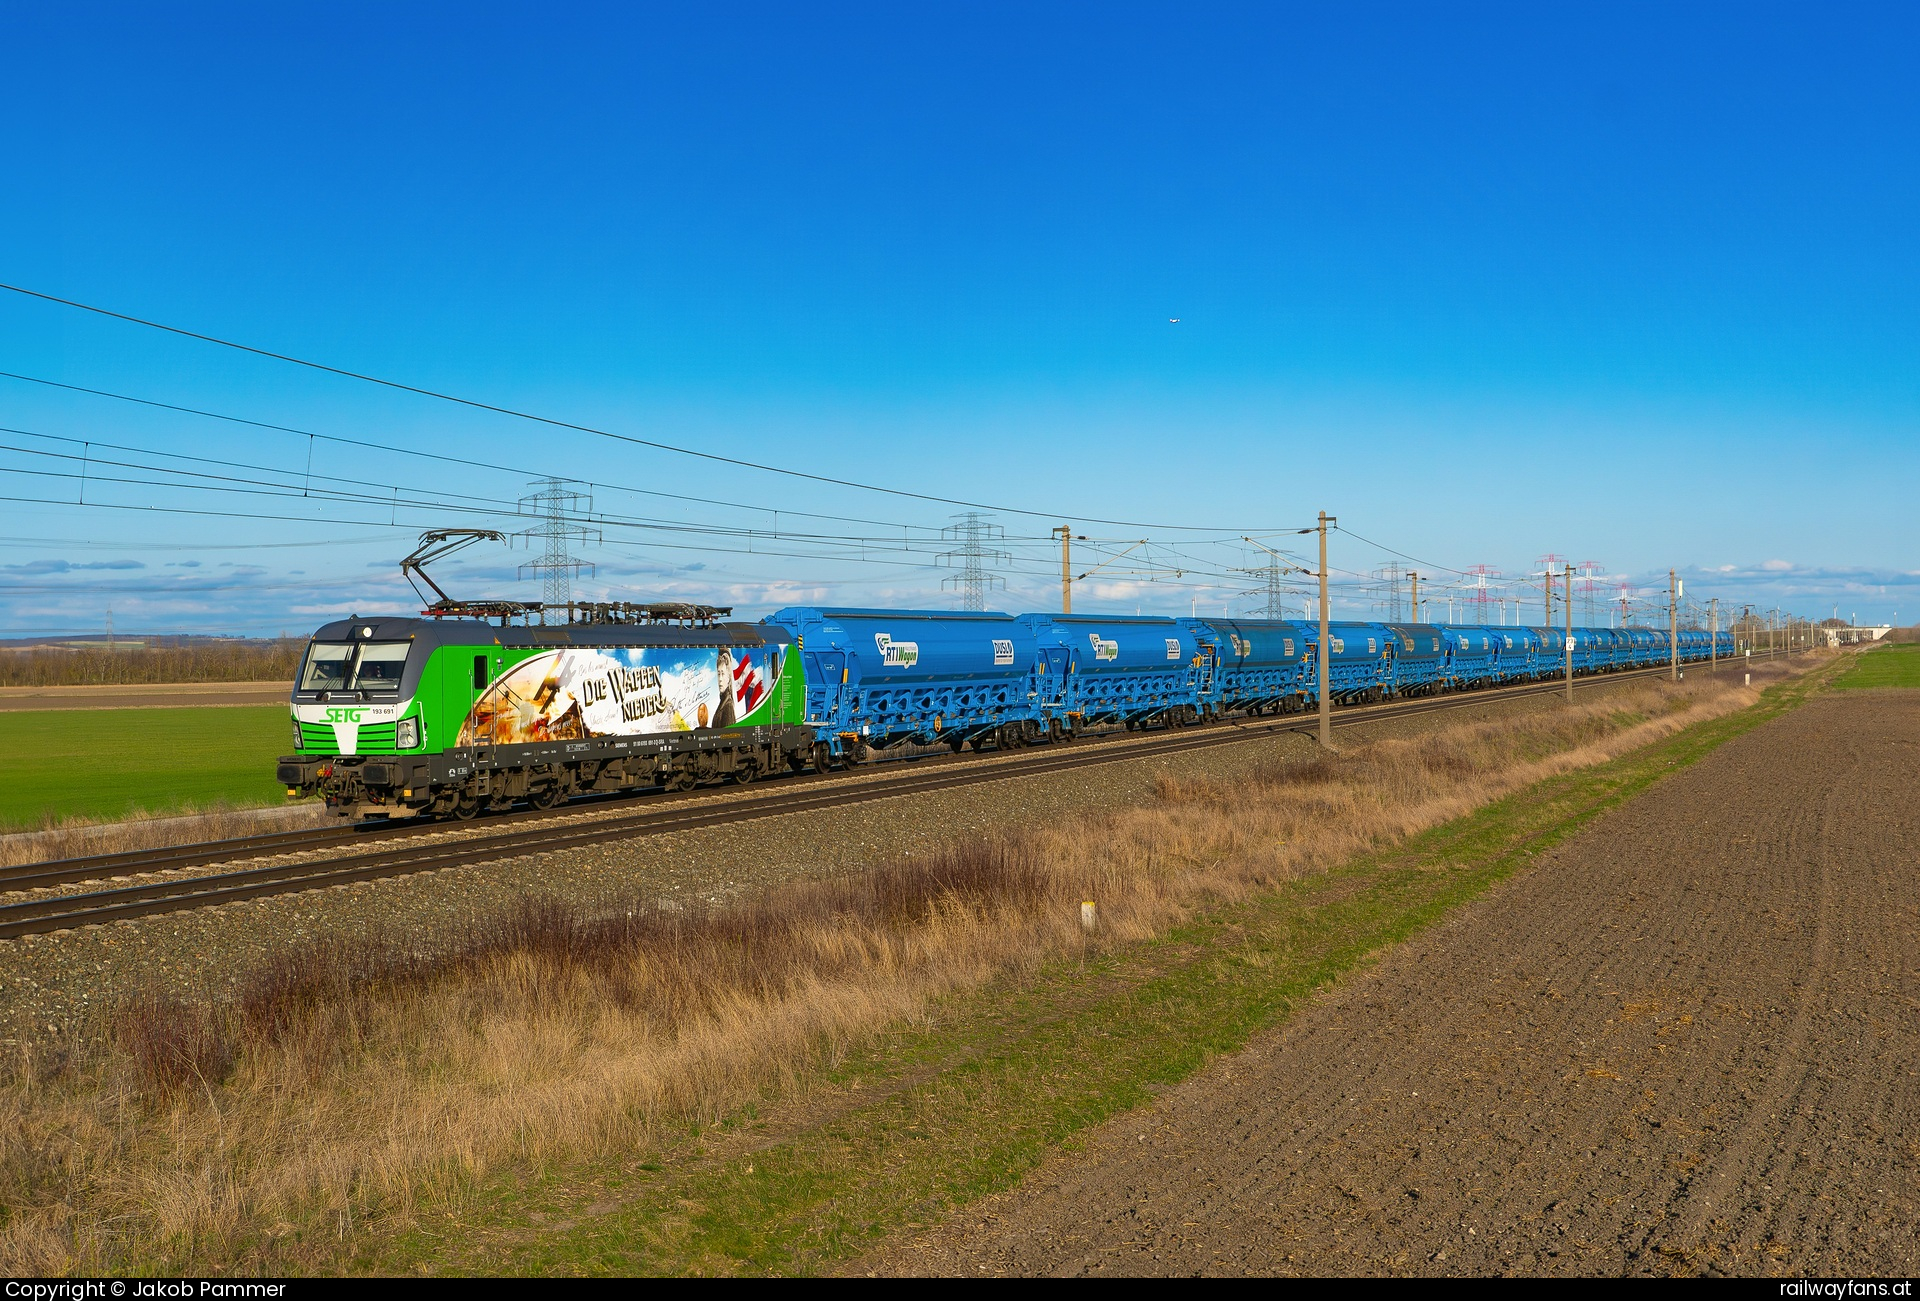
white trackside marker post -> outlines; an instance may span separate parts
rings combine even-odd
[[[1097,930],[1097,913],[1096,904],[1092,901],[1083,901],[1081,905],[1081,924],[1084,931],[1090,934]]]

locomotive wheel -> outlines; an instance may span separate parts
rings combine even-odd
[[[541,810],[550,809],[559,802],[561,793],[560,788],[557,783],[531,791],[528,796],[528,802],[533,808]]]
[[[748,758],[739,762],[733,771],[732,776],[733,782],[738,785],[746,785],[755,780],[759,773],[759,764],[757,759]]]
[[[809,760],[808,755],[801,751],[789,751],[786,756],[786,761],[790,770],[796,773],[803,771],[809,766]]]
[[[453,816],[460,821],[471,821],[478,815],[480,808],[480,802],[477,795],[469,794],[464,794],[456,800],[451,811]]]

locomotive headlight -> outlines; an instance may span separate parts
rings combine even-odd
[[[292,721],[293,741],[293,745],[296,750],[303,748],[303,739],[300,722],[296,719]]]
[[[419,746],[419,719],[412,717],[399,720],[396,730],[396,749],[411,749]]]

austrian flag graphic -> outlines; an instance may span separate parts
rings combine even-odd
[[[765,694],[766,687],[759,669],[745,652],[738,652],[734,665],[732,688],[742,716],[751,713],[758,705]]]

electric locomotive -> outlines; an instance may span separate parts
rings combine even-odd
[[[340,815],[410,817],[425,813],[463,818],[521,801],[544,808],[578,793],[658,786],[674,790],[725,777],[740,783],[772,770],[811,763],[815,734],[803,725],[804,679],[790,643],[767,625],[724,622],[725,611],[693,605],[576,606],[573,622],[546,626],[496,625],[471,617],[347,619],[318,629],[298,673],[292,700],[294,754],[282,758],[277,772],[289,795],[319,795]]]

